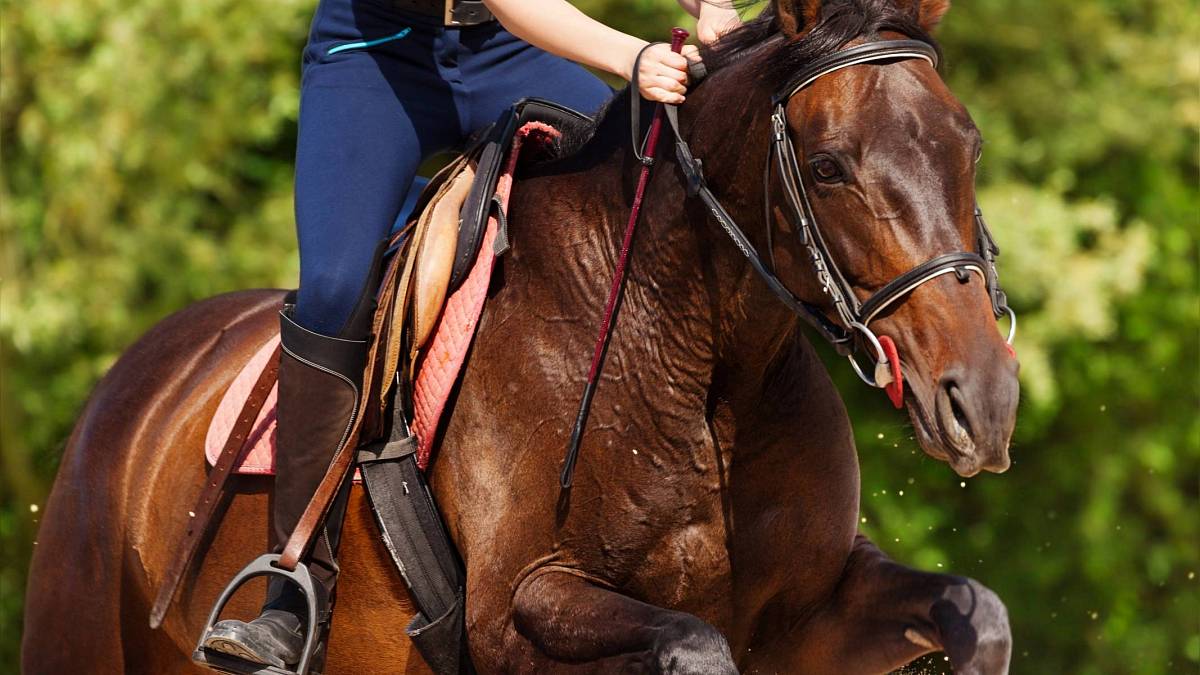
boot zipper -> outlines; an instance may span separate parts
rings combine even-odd
[[[313,362],[298,355],[283,345],[282,349],[292,357],[309,366],[337,377],[349,385],[354,393],[354,401],[351,413],[341,439],[329,464],[330,467],[344,449],[359,410],[359,390],[357,385],[346,376],[322,365]]]

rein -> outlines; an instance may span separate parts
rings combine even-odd
[[[636,114],[634,118],[634,152],[642,165],[621,249],[595,346],[587,380],[560,477],[560,486],[564,489],[570,489],[581,442],[611,335],[613,323],[623,291],[628,260],[644,194],[654,162],[662,123],[664,104],[658,104],[643,148],[636,140],[637,127]],[[651,43],[642,48],[635,58],[631,83],[631,98],[636,105],[640,102],[637,93],[637,71],[640,60],[645,51],[656,43]],[[688,31],[677,27],[672,30],[671,50],[678,53],[689,35]]]
[[[666,118],[675,140],[676,158],[685,177],[688,197],[699,198],[751,267],[779,299],[849,360],[855,373],[866,385],[885,389],[895,408],[903,408],[903,383],[899,356],[893,340],[868,328],[869,323],[920,286],[949,273],[964,284],[972,273],[978,274],[985,283],[995,317],[1009,316],[1010,324],[1006,340],[1011,355],[1017,319],[999,285],[995,261],[999,252],[977,203],[974,208],[977,251],[959,251],[937,255],[892,279],[861,302],[829,251],[812,210],[798,156],[790,137],[785,108],[790,99],[822,76],[856,65],[922,59],[936,69],[939,60],[935,48],[922,41],[902,39],[877,41],[851,47],[814,60],[772,96],[771,143],[763,177],[765,221],[770,242],[771,203],[770,182],[773,170],[778,172],[787,206],[823,291],[829,297],[839,321],[832,321],[820,307],[801,300],[782,282],[708,186],[703,173],[703,162],[694,156],[681,132],[677,105],[658,105],[642,150],[639,116],[641,102],[636,83],[637,61],[630,89],[633,152],[643,165],[626,234],[581,405],[560,479],[561,487],[569,488],[584,428],[611,331],[612,321],[623,287],[625,267],[643,193],[654,158],[662,117]],[[854,357],[860,340],[871,346],[874,364],[871,376],[867,375]],[[688,32],[674,28],[672,49],[678,52]]]

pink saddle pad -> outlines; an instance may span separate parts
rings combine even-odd
[[[275,334],[261,346],[253,356],[249,359],[226,391],[210,423],[206,438],[205,453],[209,465],[215,464],[250,393],[274,351],[280,336]],[[246,450],[241,462],[234,467],[233,473],[249,475],[274,475],[276,447],[276,418],[278,387],[277,382],[272,388],[243,446]],[[361,482],[357,470],[353,481]]]
[[[418,461],[422,469],[428,465],[436,431],[447,401],[463,365],[486,299],[495,259],[493,248],[499,225],[496,215],[491,215],[475,263],[464,282],[448,299],[427,346],[419,358],[415,388],[413,429],[419,438]],[[206,438],[205,451],[208,464],[215,464],[249,395],[279,341],[279,335],[274,335],[248,360],[225,393],[210,424]],[[239,474],[274,475],[277,387],[272,388],[245,444],[250,447],[233,471]],[[557,130],[538,122],[529,122],[517,132],[496,189],[502,208],[506,209],[513,182],[513,175],[522,142],[529,136],[544,142],[559,136]]]
[[[248,360],[226,391],[210,423],[206,438],[205,449],[206,457],[210,465],[215,464],[250,393],[279,342],[279,335],[275,334]],[[235,468],[235,473],[269,475],[274,473],[277,385],[271,390],[246,440],[246,444],[249,448],[242,460]]]

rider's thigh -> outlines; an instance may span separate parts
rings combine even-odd
[[[400,211],[422,158],[457,141],[461,134],[452,95],[436,71],[431,54],[441,28],[403,24],[394,12],[360,0],[324,0],[315,19],[305,54],[301,94],[295,180],[295,205],[300,255],[300,286],[296,312],[297,322],[311,330],[330,335],[338,333],[363,290],[377,242],[387,236]],[[401,37],[376,43],[389,35]]]
[[[613,89],[583,67],[526,43],[497,26],[491,33],[468,35],[464,29],[462,40],[464,47],[472,49],[471,58],[463,58],[459,64],[470,95],[468,100],[469,110],[464,117],[473,129],[495,121],[499,114],[519,98],[534,97],[547,99],[590,115],[596,112],[613,94]]]

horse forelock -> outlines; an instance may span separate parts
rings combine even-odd
[[[701,54],[708,71],[714,72],[757,57],[759,83],[772,92],[783,86],[793,75],[814,60],[835,52],[854,40],[862,39],[873,40],[883,33],[897,33],[912,39],[923,41],[940,51],[938,44],[919,22],[916,1],[909,7],[902,6],[895,0],[827,0],[821,4],[815,22],[808,26],[802,26],[799,37],[790,38],[783,33],[772,4],[757,16],[721,37],[716,43],[702,49]]]

